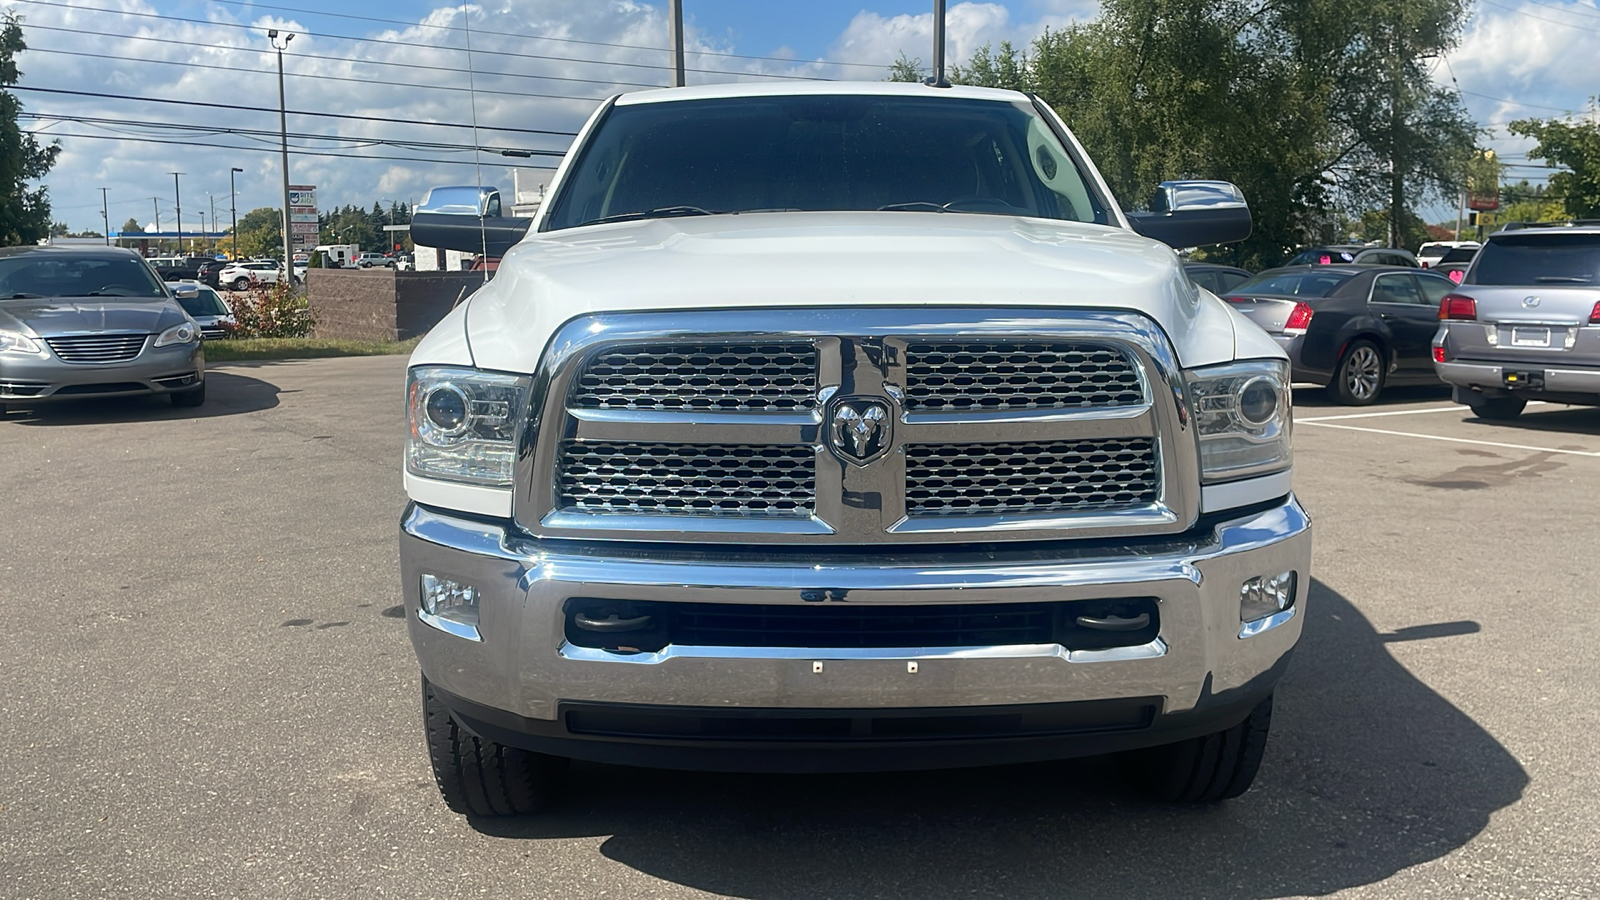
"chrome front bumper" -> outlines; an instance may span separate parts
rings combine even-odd
[[[1271,690],[1299,636],[1310,582],[1311,530],[1309,518],[1291,495],[1276,506],[1213,520],[1185,534],[1135,542],[1058,543],[1025,549],[998,546],[949,551],[925,548],[864,555],[525,539],[497,524],[458,518],[413,505],[403,518],[400,541],[404,599],[410,634],[425,677],[438,689],[478,713],[524,724],[516,732],[557,724],[564,704],[615,704],[650,708],[920,710],[1150,698],[1159,719],[1192,719],[1207,708],[1225,706],[1239,715]],[[1159,601],[1160,635],[1148,645],[1072,653],[1055,644],[972,648],[816,649],[670,646],[658,653],[623,653],[570,646],[565,642],[563,605],[570,597],[800,605],[820,591],[855,604],[917,604],[1052,601],[1142,596]],[[480,594],[479,628],[446,630],[428,622],[418,606],[423,574],[473,585]],[[1299,574],[1294,603],[1286,612],[1250,624],[1239,619],[1240,587],[1248,579],[1293,570]]]

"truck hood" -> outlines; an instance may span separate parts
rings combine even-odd
[[[725,215],[625,222],[532,235],[505,255],[493,280],[473,296],[462,318],[452,317],[418,347],[413,363],[458,362],[464,337],[474,366],[511,372],[532,373],[553,331],[575,316],[606,311],[819,306],[974,306],[1106,309],[1144,313],[1166,331],[1186,368],[1235,359],[1236,327],[1252,329],[1212,296],[1194,288],[1170,248],[1121,228],[1006,216],[913,212],[807,212]],[[1248,356],[1280,355],[1269,339],[1263,346],[1247,333]]]

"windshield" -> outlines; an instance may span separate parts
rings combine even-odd
[[[209,288],[199,287],[197,295],[193,298],[179,297],[178,302],[191,317],[198,317],[227,316],[229,312],[219,296]]]
[[[927,97],[834,95],[754,97],[619,105],[609,112],[566,177],[544,229],[553,230],[621,219],[783,210],[828,211],[891,210],[1004,214],[1109,224],[1113,219],[1047,124],[1028,103]]]
[[[133,257],[75,256],[57,253],[0,257],[0,298],[115,297],[158,300],[168,298],[166,288],[144,261]]]
[[[1326,297],[1354,275],[1332,272],[1298,272],[1294,273],[1263,273],[1233,288],[1229,293],[1235,295],[1249,295],[1260,294],[1285,296]]]
[[[1600,284],[1600,234],[1568,234],[1528,233],[1494,238],[1479,252],[1468,283],[1486,285]]]

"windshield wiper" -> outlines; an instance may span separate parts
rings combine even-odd
[[[928,201],[914,201],[912,202],[890,204],[878,207],[878,211],[924,211],[945,212],[949,211],[944,205]]]
[[[1534,283],[1558,283],[1589,284],[1594,280],[1590,277],[1584,276],[1538,276],[1533,279]]]
[[[586,221],[580,225],[601,224],[615,222],[662,218],[715,215],[715,212],[694,206],[671,206],[633,212],[610,215]]]
[[[40,295],[32,293],[18,292],[10,295],[5,299],[44,299],[44,295]]]

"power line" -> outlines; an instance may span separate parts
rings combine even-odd
[[[207,49],[272,56],[273,51],[247,46],[222,46],[200,42],[140,35],[131,35],[36,24],[29,24],[29,30],[41,30],[128,40],[140,40],[163,44],[199,47]],[[297,52],[291,58],[298,59],[313,59],[326,61],[467,74],[465,69],[408,62],[398,62]],[[658,88],[663,86],[656,83],[628,82],[509,72],[481,71],[474,73],[480,75],[594,84],[610,87],[631,87]],[[390,84],[391,82],[374,80],[374,84]]]
[[[278,152],[277,148],[264,146],[256,147],[172,140],[149,137],[63,133],[51,133],[41,135],[47,137],[126,141],[224,150],[254,152]],[[474,161],[454,159],[442,159],[346,153],[340,153],[323,150],[304,150],[295,152],[297,156],[343,158],[360,160],[397,161],[415,164],[475,165]],[[501,164],[509,167],[555,169],[555,165],[516,162]],[[32,135],[41,132],[22,132]]]
[[[251,9],[266,9],[275,11],[417,28],[426,28],[448,31],[461,31],[462,26],[414,22],[257,3],[249,0],[210,0],[214,3]],[[805,65],[826,65],[887,70],[891,64],[845,62],[833,60],[803,60],[766,56],[738,54],[700,50],[690,52],[700,56],[758,61],[769,61]],[[664,53],[670,52],[667,48],[568,38],[563,38],[517,32],[498,31],[500,36],[573,44]]]
[[[182,131],[215,136],[229,135],[250,138],[255,137],[276,139],[281,137],[281,131],[220,126],[42,113],[21,112],[19,118],[60,121],[102,127],[106,130],[115,130],[114,126]],[[337,141],[365,146],[386,146],[423,151],[484,152],[494,154],[522,156],[563,157],[566,151],[546,150],[532,150],[514,147],[487,147],[456,143],[414,141],[401,139],[291,132],[286,136],[299,140]],[[301,149],[319,149],[303,145]]]
[[[1488,0],[1482,0],[1487,5],[1502,9],[1528,18],[1577,30],[1595,33],[1600,33],[1600,28],[1589,27],[1540,16],[1518,9]],[[33,2],[33,0],[25,0],[25,2]]]
[[[240,23],[222,22],[161,14],[137,12],[99,7],[86,7],[77,2],[69,3],[56,0],[12,0],[14,2],[133,17],[225,28],[243,29],[252,32],[261,31],[257,26]],[[487,55],[594,65],[601,65],[660,70],[669,70],[671,66],[522,53],[513,51],[484,50],[477,52]],[[329,39],[402,47],[415,52],[417,44],[403,41],[325,33],[318,33],[313,36]],[[750,72],[704,69],[688,69],[696,73],[811,81],[825,81],[830,79],[806,76],[792,76]],[[423,45],[435,49],[460,51],[460,48],[437,45]]]
[[[32,86],[19,84],[9,86],[7,90],[17,90],[100,99],[120,100],[255,112],[276,113],[276,109],[264,107],[117,94]],[[298,110],[288,110],[289,115],[378,122],[392,124],[444,127],[459,129],[470,129],[468,124],[421,121],[399,121],[385,117]],[[482,125],[481,129],[505,132],[570,137],[575,137],[577,132]]]
[[[267,75],[275,74],[264,70],[185,61],[135,58],[124,55],[101,54],[30,46],[27,52],[32,52],[135,63],[155,64],[241,73]],[[412,89],[458,92],[470,92],[468,87],[433,84],[421,84],[308,73],[286,72],[286,76],[290,77]],[[594,103],[601,103],[605,97],[583,97],[542,93],[538,94],[516,91],[478,89],[478,93],[537,99],[573,100]]]

